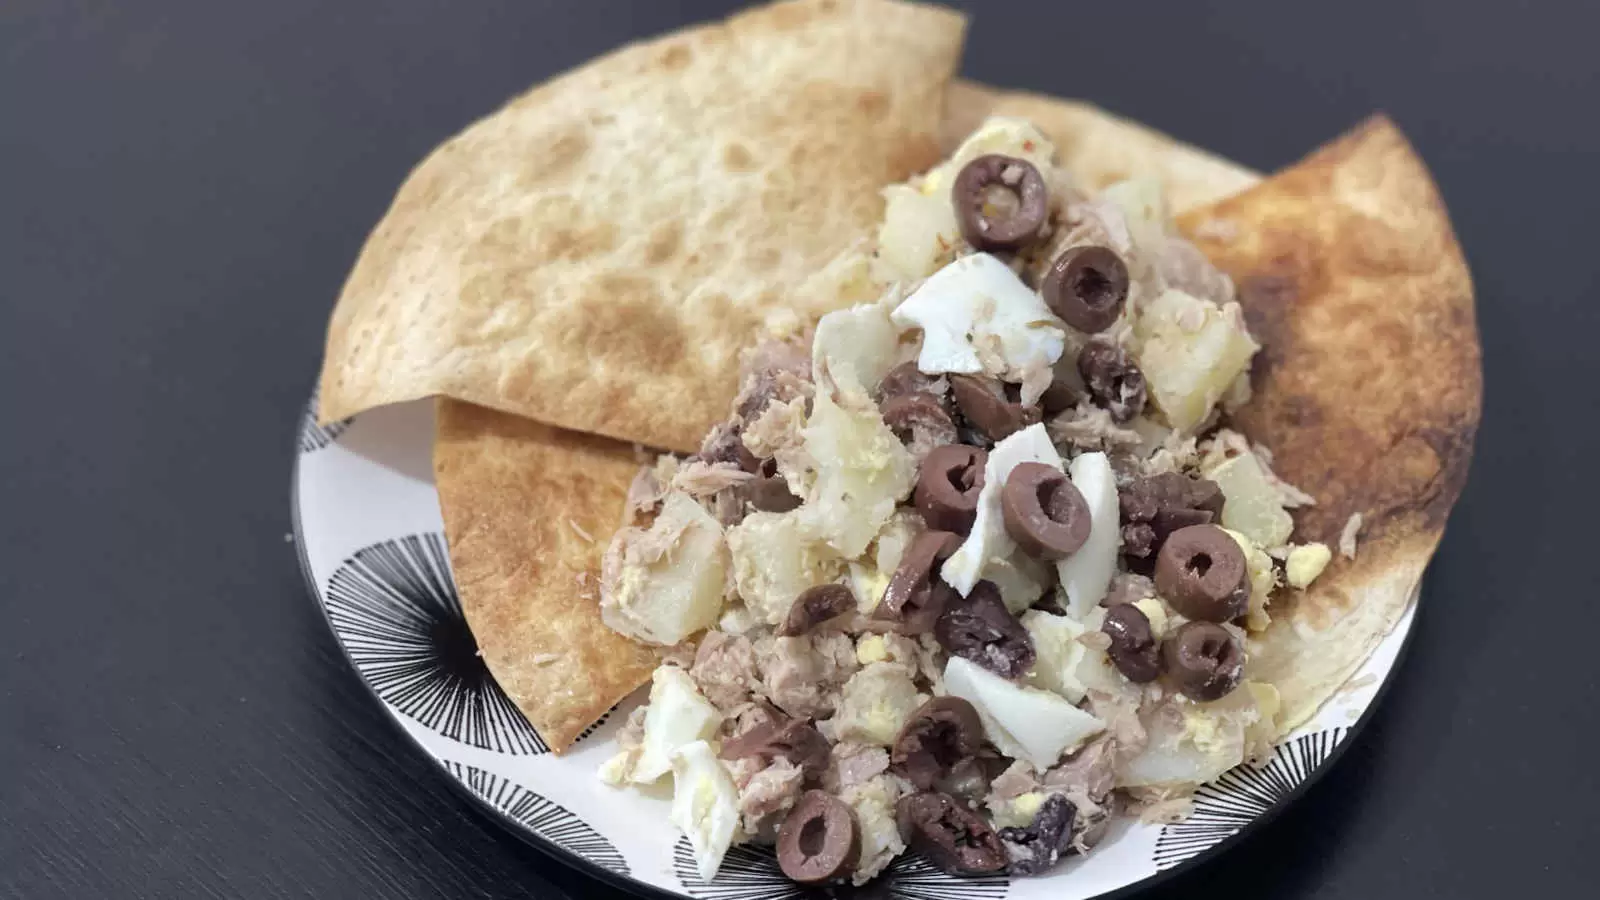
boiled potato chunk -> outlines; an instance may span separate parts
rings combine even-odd
[[[1027,673],[1026,679],[1029,684],[1055,693],[1074,703],[1081,701],[1087,689],[1078,676],[1078,670],[1088,649],[1078,638],[1086,629],[1073,619],[1037,610],[1029,610],[1021,616],[1020,621],[1028,632],[1036,651],[1036,661],[1032,670]]]
[[[906,184],[896,184],[884,189],[885,215],[878,236],[877,274],[885,281],[912,281],[927,277],[952,260],[961,243],[961,236],[949,195],[928,195]]]
[[[1148,304],[1138,317],[1134,332],[1139,343],[1137,361],[1146,379],[1151,400],[1172,428],[1187,433],[1195,429],[1248,365],[1259,346],[1246,330],[1235,305],[1228,311],[1183,292],[1169,288]]]
[[[831,721],[837,740],[885,746],[891,745],[911,715],[927,698],[919,692],[905,667],[886,662],[872,662],[850,677],[843,687],[836,715]]]
[[[648,643],[671,646],[715,623],[723,607],[727,560],[721,525],[688,495],[675,492],[668,496],[658,517],[649,529],[629,529],[616,538],[623,542],[620,554],[609,553],[603,580],[601,611],[604,623],[620,633]]]
[[[916,475],[916,462],[881,417],[875,405],[862,396],[847,392],[836,399],[826,391],[819,391],[813,402],[813,409],[803,431],[805,449],[818,466],[805,503],[797,512],[807,536],[826,543],[847,560],[859,558],[895,511],[896,505],[910,494]]]
[[[1118,769],[1117,784],[1121,786],[1183,788],[1210,781],[1244,761],[1249,741],[1265,734],[1275,709],[1265,711],[1260,703],[1276,704],[1276,690],[1239,689],[1216,701],[1196,704],[1183,699],[1171,699],[1172,708],[1153,710],[1141,717],[1147,728],[1148,744],[1139,755],[1124,762]]]
[[[1206,469],[1203,474],[1218,485],[1224,495],[1221,523],[1225,528],[1238,532],[1261,547],[1275,547],[1283,545],[1288,539],[1293,529],[1292,517],[1281,505],[1278,493],[1267,479],[1257,459],[1252,454],[1241,454]]]
[[[836,580],[843,572],[844,565],[830,549],[805,537],[797,510],[783,513],[754,512],[728,530],[727,543],[731,553],[735,586],[752,614],[767,625],[778,625],[786,617],[796,597],[807,588]]]
[[[1123,213],[1134,248],[1134,262],[1146,262],[1156,258],[1170,229],[1170,220],[1165,196],[1160,181],[1152,178],[1134,178],[1111,184],[1101,191],[1100,199],[1113,205]]]

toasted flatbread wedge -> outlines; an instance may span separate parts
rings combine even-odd
[[[658,659],[657,653],[610,630],[601,621],[598,604],[600,560],[606,543],[619,521],[628,485],[639,465],[631,446],[606,438],[567,431],[458,401],[440,400],[437,405],[434,469],[454,574],[466,616],[487,667],[550,747],[560,753],[608,709],[647,680]]]
[[[840,303],[834,276],[812,280],[831,260],[854,252],[881,215],[880,187],[935,163],[943,92],[958,60],[965,21],[943,8],[882,0],[793,0],[620,49],[542,85],[443,144],[411,174],[361,252],[331,318],[320,390],[322,417],[330,422],[379,405],[440,394],[570,429],[681,451],[692,450],[734,397],[740,349],[764,327],[817,316]]]
[[[1309,718],[1355,671],[1407,607],[1466,477],[1479,412],[1481,374],[1470,277],[1439,197],[1419,159],[1393,125],[1381,117],[1243,193],[1187,214],[1180,222],[1216,262],[1235,277],[1252,330],[1267,347],[1253,376],[1255,396],[1235,422],[1249,437],[1275,449],[1275,471],[1318,498],[1318,505],[1296,511],[1297,536],[1337,544],[1352,515],[1364,517],[1355,559],[1338,558],[1306,593],[1280,592],[1271,628],[1252,651],[1258,673],[1281,691],[1281,734]],[[582,437],[447,401],[441,408],[437,475],[465,605],[491,668],[550,743],[558,747],[618,698],[645,681],[654,657],[601,626],[595,595],[572,581],[580,571],[593,583],[600,549],[557,525],[572,515],[603,544],[635,467],[628,445]],[[1251,182],[1249,172],[1076,103],[1062,102],[1065,118],[1050,117],[1048,103],[1032,114],[1050,125],[1049,137],[1069,147],[1074,128],[1106,135],[1091,152],[1115,159],[1117,140],[1168,160],[1163,171],[1175,194],[1203,195],[1217,181]],[[550,683],[526,675],[542,651],[568,655]],[[604,685],[576,703],[571,684]]]
[[[1249,326],[1265,348],[1254,363],[1252,399],[1234,417],[1234,426],[1272,450],[1276,473],[1315,497],[1317,504],[1294,511],[1296,539],[1338,545],[1352,516],[1361,515],[1355,559],[1340,556],[1306,592],[1281,591],[1274,603],[1273,624],[1252,650],[1254,677],[1272,681],[1282,698],[1279,726],[1284,733],[1302,723],[1352,675],[1404,612],[1444,531],[1447,516],[1464,486],[1481,411],[1481,362],[1470,275],[1441,199],[1422,161],[1391,121],[1379,116],[1252,189],[1186,215],[1179,223],[1215,263],[1234,277]]]

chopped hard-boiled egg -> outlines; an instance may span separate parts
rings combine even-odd
[[[1292,587],[1303,590],[1319,577],[1332,559],[1331,549],[1325,544],[1318,542],[1293,547],[1290,551],[1285,563],[1287,581]]]
[[[1014,117],[991,117],[965,141],[950,159],[913,182],[892,185],[884,190],[885,214],[878,235],[878,274],[883,281],[910,281],[926,277],[951,260],[963,244],[951,197],[951,188],[961,168],[980,155],[999,153],[1033,162],[1048,181],[1053,175],[1054,146],[1030,122]]]
[[[1076,748],[1086,740],[1104,730],[1105,723],[1052,692],[1014,684],[961,657],[952,656],[947,663],[944,675],[947,693],[969,701],[977,710],[990,740],[1002,753],[1027,762],[1040,772],[1058,763],[1062,754]]]
[[[856,598],[858,611],[863,615],[870,614],[880,601],[889,583],[890,575],[882,572],[869,564],[852,562],[848,564],[851,588]]]
[[[921,192],[948,197],[956,176],[967,163],[983,155],[1001,154],[1025,160],[1043,172],[1052,166],[1056,147],[1030,122],[1020,117],[992,116],[968,137],[948,160],[925,175],[920,186]]]
[[[817,383],[824,388],[835,386],[839,389],[864,394],[874,388],[898,361],[898,331],[889,318],[889,307],[882,303],[862,304],[828,313],[819,320],[812,343],[812,371]]]
[[[814,396],[812,411],[802,432],[806,451],[818,466],[804,505],[796,511],[805,534],[830,546],[841,556],[851,560],[859,557],[894,513],[898,503],[910,494],[916,475],[916,461],[884,421],[875,405],[863,395],[847,392],[836,398],[824,389]]]
[[[923,373],[983,373],[1015,383],[1037,383],[1062,355],[1065,344],[1065,326],[1033,291],[1007,265],[989,254],[979,253],[956,260],[933,274],[891,313],[891,319],[901,330],[920,329],[924,337],[916,365]]]
[[[1041,791],[1031,791],[1007,800],[991,804],[989,808],[993,825],[997,828],[1013,827],[1024,828],[1032,824],[1044,802],[1049,795]]]
[[[863,666],[878,662],[886,662],[890,659],[886,640],[882,635],[874,634],[868,634],[861,637],[856,646],[856,654],[858,662]]]
[[[1293,528],[1293,520],[1281,504],[1280,496],[1268,480],[1255,455],[1243,453],[1206,469],[1203,474],[1218,485],[1225,497],[1220,522],[1225,527],[1239,532],[1262,547],[1280,546],[1288,540]]]
[[[1067,598],[1066,613],[1081,622],[1105,595],[1116,569],[1117,554],[1120,546],[1120,521],[1115,475],[1105,453],[1093,452],[1078,455],[1068,467],[1069,478],[1085,499],[1090,513],[1091,529],[1088,539],[1076,552],[1057,563],[1059,582]]]
[[[942,578],[964,597],[980,579],[989,560],[1009,558],[1017,547],[1006,531],[1000,504],[1000,493],[1012,470],[1022,462],[1039,462],[1061,469],[1062,462],[1042,423],[1038,423],[1014,433],[998,442],[989,454],[985,468],[985,483],[979,495],[975,520],[968,536],[940,570]]]
[[[722,716],[700,692],[688,674],[676,666],[661,665],[653,673],[649,702],[645,715],[639,755],[631,767],[630,780],[639,783],[652,783],[671,770],[672,754],[681,747],[694,741],[709,740],[716,732],[722,721]]]
[[[1164,604],[1156,597],[1146,597],[1134,602],[1135,607],[1144,613],[1149,622],[1153,637],[1160,639],[1168,629],[1169,619]]]
[[[1250,335],[1236,304],[1220,307],[1175,289],[1168,289],[1146,304],[1136,320],[1137,362],[1145,377],[1150,399],[1172,428],[1187,433],[1199,426],[1239,375],[1245,371],[1259,346]]]
[[[1271,621],[1266,609],[1272,591],[1277,585],[1276,575],[1271,557],[1260,547],[1240,532],[1224,528],[1245,556],[1250,588],[1246,618],[1246,626],[1251,631],[1264,631]]]
[[[843,687],[835,716],[832,720],[834,732],[838,740],[886,746],[893,744],[899,732],[911,715],[928,697],[919,693],[905,667],[885,662],[871,662],[850,677]]]
[[[669,820],[686,835],[695,857],[698,875],[707,883],[716,876],[726,852],[737,836],[740,822],[738,789],[706,741],[698,740],[678,748],[672,756],[671,766],[674,777],[674,791]]]
[[[622,786],[630,782],[634,766],[640,754],[639,748],[631,748],[618,752],[601,764],[597,774],[601,781],[611,786]]]
[[[1117,780],[1118,786],[1141,787],[1186,787],[1212,780],[1243,761],[1249,744],[1261,736],[1270,734],[1270,724],[1262,725],[1264,715],[1269,720],[1276,710],[1264,711],[1257,698],[1275,703],[1277,692],[1262,684],[1265,689],[1236,690],[1215,702],[1195,703],[1179,697],[1169,700],[1170,707],[1154,709],[1141,716],[1149,741],[1141,753],[1119,766]]]
[[[633,529],[621,556],[618,571],[605,573],[601,604],[602,621],[615,631],[648,643],[670,646],[715,623],[723,607],[727,561],[721,524],[688,495],[675,491],[667,496],[660,514],[648,530]]]
[[[1034,667],[1027,675],[1028,684],[1054,692],[1074,703],[1080,702],[1087,689],[1078,676],[1078,669],[1088,648],[1077,639],[1085,632],[1084,627],[1072,619],[1038,610],[1029,610],[1021,616],[1021,623],[1029,633],[1036,651],[1036,661]]]
[[[830,548],[809,538],[803,531],[799,510],[781,513],[759,511],[748,514],[741,523],[728,529],[727,542],[731,555],[735,586],[753,617],[772,626],[781,623],[787,615],[796,597],[807,588],[835,580],[843,571],[844,565]]]
[[[1006,608],[1014,615],[1018,615],[1033,605],[1044,593],[1048,584],[1055,579],[1048,565],[1019,551],[1003,558],[990,558],[983,568],[981,578],[994,583]]]

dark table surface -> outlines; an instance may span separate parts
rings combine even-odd
[[[732,1],[531,2],[112,0],[9,0],[0,7],[0,748],[0,894],[9,897],[614,897],[503,832],[464,803],[358,685],[305,592],[287,534],[291,433],[319,361],[324,317],[360,242],[410,165],[440,140],[516,91],[621,42],[727,12]],[[1282,817],[1218,859],[1148,895],[1357,898],[1594,896],[1579,867],[1594,860],[1597,726],[1593,539],[1595,416],[1600,61],[1594,4],[1429,2],[1091,4],[986,0],[972,30],[964,71],[982,80],[1089,98],[1262,169],[1283,165],[1378,107],[1392,112],[1434,168],[1475,271],[1487,377],[1486,411],[1472,478],[1429,576],[1413,645],[1381,710],[1335,770]]]

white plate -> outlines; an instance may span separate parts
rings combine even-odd
[[[638,699],[625,702],[561,756],[553,755],[494,681],[478,656],[451,578],[431,466],[432,404],[416,403],[372,411],[346,423],[317,428],[314,397],[302,423],[292,493],[297,544],[307,583],[352,665],[405,734],[439,763],[441,770],[508,827],[542,849],[606,881],[647,896],[764,900],[826,895],[787,883],[769,852],[735,847],[713,884],[697,879],[687,845],[667,822],[668,801],[606,787],[594,773],[611,752],[615,730]],[[1198,793],[1195,813],[1183,823],[1163,826],[1120,820],[1092,854],[1069,859],[1045,877],[956,879],[908,855],[868,887],[825,896],[1031,900],[1086,900],[1137,886],[1212,854],[1273,814],[1331,764],[1379,696],[1412,627],[1414,603],[1346,688],[1276,750],[1274,758],[1262,767],[1240,766]]]

